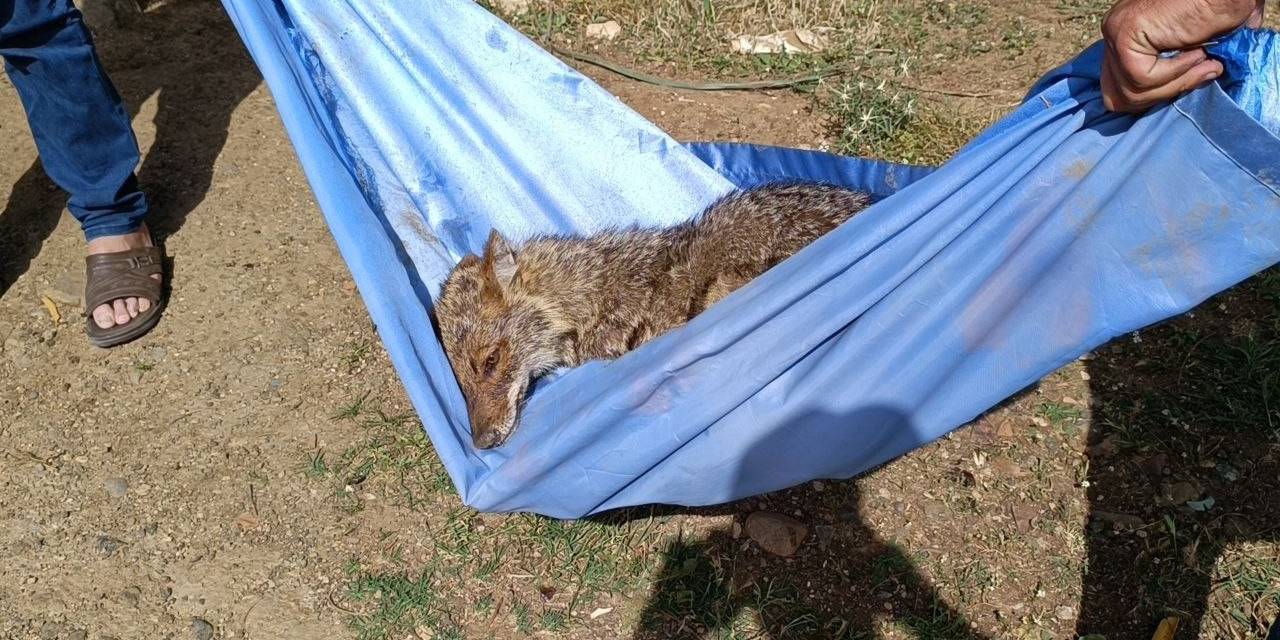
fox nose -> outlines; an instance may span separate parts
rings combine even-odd
[[[475,446],[479,449],[488,449],[496,447],[500,442],[500,438],[497,432],[489,430],[483,430],[474,433],[473,438]]]

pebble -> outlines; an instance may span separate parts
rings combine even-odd
[[[110,557],[115,554],[118,549],[123,545],[123,541],[107,536],[99,536],[95,544],[95,547],[103,557]]]
[[[200,618],[193,618],[191,626],[193,634],[197,640],[211,640],[214,636],[214,627],[208,622]]]
[[[66,271],[52,283],[44,289],[43,294],[56,302],[68,305],[84,307],[83,296],[85,288],[85,272],[81,269]]]
[[[1077,614],[1073,607],[1064,605],[1056,608],[1055,615],[1059,620],[1066,621],[1070,621],[1075,619]]]
[[[29,346],[16,337],[12,336],[4,340],[3,347],[3,354],[14,366],[20,369],[28,368],[32,363]]]
[[[493,6],[501,12],[510,15],[518,15],[528,12],[532,0],[494,0]]]
[[[63,633],[65,628],[62,624],[50,622],[42,624],[38,632],[40,640],[57,640]]]
[[[135,608],[139,605],[141,597],[141,589],[135,586],[123,590],[120,595],[121,601],[130,606]]]
[[[613,20],[603,22],[590,24],[585,28],[585,34],[588,38],[608,40],[614,40],[622,31],[620,24]]]
[[[766,551],[775,555],[786,557],[795,553],[808,536],[808,527],[799,521],[783,514],[767,512],[754,512],[746,519],[745,528],[747,535]]]
[[[104,486],[106,491],[112,498],[122,498],[127,494],[129,484],[125,478],[117,477],[105,479]]]
[[[1201,493],[1201,488],[1190,482],[1178,482],[1165,486],[1163,497],[1172,505],[1179,505],[1192,500],[1199,498]]]
[[[145,349],[143,353],[144,358],[151,364],[158,364],[164,360],[167,356],[167,348],[160,346],[152,346]]]

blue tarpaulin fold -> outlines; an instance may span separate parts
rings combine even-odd
[[[1098,46],[1046,75],[1023,103],[939,168],[915,167],[799,150],[736,144],[681,144],[473,2],[373,3],[350,0],[222,0],[268,85],[331,230],[422,422],[465,503],[483,511],[532,511],[556,517],[578,517],[618,507],[654,503],[696,505],[720,503],[821,478],[847,478],[939,437],[1095,346],[1181,312],[1280,260],[1280,141],[1275,137],[1277,64],[1269,31],[1240,31],[1213,49],[1227,61],[1228,77],[1138,118],[1104,112],[1097,84]],[[615,361],[588,363],[539,384],[524,411],[520,428],[502,448],[477,452],[470,443],[464,404],[428,316],[432,297],[456,260],[480,249],[491,226],[516,240],[541,232],[589,232],[620,224],[668,225],[683,220],[734,186],[792,178],[824,180],[870,191],[875,205],[677,330]]]

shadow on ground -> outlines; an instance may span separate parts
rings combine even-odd
[[[1088,561],[1078,633],[1101,633],[1110,638],[1147,638],[1160,618],[1173,614],[1185,619],[1178,637],[1235,637],[1244,628],[1253,637],[1265,637],[1267,624],[1280,608],[1280,556],[1274,551],[1254,553],[1250,543],[1280,541],[1280,356],[1280,271],[1269,271],[1201,306],[1193,313],[1106,347],[1089,363],[1092,403],[1089,491],[1092,512],[1086,534]]]
[[[213,180],[214,163],[226,140],[233,110],[262,80],[220,5],[210,0],[169,2],[131,20],[124,26],[94,35],[99,55],[109,75],[126,102],[131,117],[137,115],[139,106],[154,95],[158,103],[154,121],[157,134],[137,173],[151,206],[148,222],[158,242],[180,229],[188,215],[204,198]],[[57,225],[67,197],[50,182],[37,159],[13,186],[0,219],[0,296],[25,272]],[[79,262],[67,268],[81,269]]]
[[[677,537],[662,550],[662,565],[632,640],[694,639],[698,638],[847,639],[880,637],[887,626],[912,639],[981,639],[964,616],[947,604],[917,567],[917,560],[910,551],[878,535],[868,521],[858,480],[805,486],[743,501],[711,513],[734,514],[734,525],[688,540]],[[851,416],[812,414],[796,420],[789,431],[813,431],[815,440],[833,424],[857,424],[862,445],[874,447],[877,437],[892,438],[911,427],[904,415],[888,409],[868,409]],[[758,544],[748,541],[746,515],[749,511],[793,515],[808,527],[809,541],[788,557],[763,552]],[[736,486],[744,487],[739,493],[754,494],[751,470],[778,464],[771,461],[783,443],[765,440],[744,456]],[[853,446],[827,438],[826,446]]]

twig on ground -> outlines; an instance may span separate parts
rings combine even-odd
[[[565,50],[550,44],[549,50],[559,55],[596,66],[633,80],[670,88],[703,91],[754,90],[783,89],[816,82],[824,78],[839,74],[841,70],[833,68],[802,76],[783,79],[771,79],[752,81],[695,82],[669,79],[651,75],[617,64],[596,56]]]

